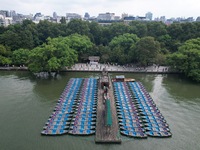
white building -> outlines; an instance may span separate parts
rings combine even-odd
[[[12,17],[5,17],[5,16],[0,14],[0,26],[5,26],[6,27],[12,24],[13,20]]]
[[[106,12],[108,13],[100,13],[97,18],[97,20],[114,20],[115,18],[115,14],[113,13]]]
[[[81,15],[74,13],[66,13],[66,19],[68,22],[72,20],[73,19],[82,19]]]
[[[114,16],[114,20],[120,20],[121,19],[120,16]]]
[[[13,21],[12,17],[5,17],[5,25],[3,26],[7,26],[6,27],[12,24],[12,20]]]
[[[153,15],[151,12],[147,12],[145,15],[146,19],[152,21]]]
[[[4,26],[5,18],[4,20],[5,17],[4,16],[0,14],[0,26]]]

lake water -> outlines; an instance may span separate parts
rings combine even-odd
[[[169,124],[173,136],[170,138],[157,138],[139,139],[129,138],[122,136],[122,144],[95,144],[94,139],[95,136],[83,136],[85,137],[67,135],[51,137],[49,136],[41,136],[40,133],[45,123],[52,112],[60,95],[65,87],[69,79],[73,77],[98,77],[99,73],[74,73],[70,72],[63,73],[56,79],[35,79],[27,72],[14,72],[0,71],[0,150],[200,150],[200,85],[189,81],[178,75],[137,74],[123,74],[127,77],[135,78],[137,81],[141,81],[154,100],[157,106]]]

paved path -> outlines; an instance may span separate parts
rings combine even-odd
[[[131,66],[126,66],[114,65],[102,64],[92,65],[88,64],[78,63],[78,64],[73,65],[71,69],[67,69],[67,71],[97,71],[97,72],[102,71],[103,68],[105,68],[110,72],[137,72],[154,73],[178,73],[174,71],[171,71],[168,66],[158,66],[160,67],[153,65],[155,66],[149,66],[145,68],[143,67],[137,67],[133,65]]]
[[[135,72],[148,73],[177,73],[179,72],[170,70],[168,66],[158,66],[160,67],[153,65],[155,66],[149,66],[145,68],[141,67],[137,67],[133,65],[131,66],[123,66],[117,65],[101,64],[93,65],[82,63],[78,63],[74,65],[70,68],[71,69],[65,68],[67,69],[62,71],[78,71],[82,72],[83,71],[87,72],[91,71],[96,72],[100,72],[105,68],[110,72]],[[0,70],[28,70],[28,67],[0,67]]]
[[[0,70],[28,70],[28,67],[0,67]]]

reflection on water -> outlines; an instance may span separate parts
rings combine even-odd
[[[187,101],[191,99],[193,100],[197,100],[198,101],[200,97],[200,84],[198,83],[193,82],[186,80],[185,80],[179,75],[174,75],[172,76],[168,75],[168,77],[163,79],[163,85],[168,91],[171,95],[172,96],[174,96],[174,98],[185,100]]]
[[[36,83],[34,87],[33,92],[37,95],[44,98],[43,100],[46,101],[57,101],[60,95],[63,91],[67,83],[70,78],[87,78],[89,77],[98,78],[99,74],[95,73],[91,74],[92,73],[85,73],[83,74],[79,72],[75,72],[77,73],[61,73],[61,75],[57,75],[59,76],[55,79],[54,78],[46,79],[36,79],[35,81]]]
[[[128,78],[134,78],[138,81],[141,81],[154,100],[156,104],[170,126],[173,136],[172,138],[163,139],[149,138],[146,140],[139,140],[131,138],[122,137],[123,141],[121,145],[108,145],[110,144],[96,145],[94,142],[94,136],[84,137],[70,136],[68,135],[56,137],[46,137],[39,135],[45,122],[51,113],[68,80],[73,77],[99,77],[98,73],[64,72],[56,79],[50,79],[46,80],[34,78],[27,72],[8,72],[4,71],[0,73],[0,116],[1,120],[0,127],[0,141],[1,145],[0,149],[5,150],[13,150],[18,149],[23,150],[34,149],[63,150],[70,149],[68,150],[83,149],[92,150],[96,149],[115,150],[128,150],[132,149],[147,150],[181,150],[200,149],[199,138],[200,140],[200,126],[199,128],[200,120],[200,88],[199,84],[196,84],[179,77],[178,75],[167,75],[145,74],[129,74],[131,73],[124,74]],[[121,73],[119,74],[112,74],[112,76],[123,74]]]

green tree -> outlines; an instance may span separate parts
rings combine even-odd
[[[0,26],[0,34],[4,33],[6,30],[6,29],[4,26]]]
[[[92,23],[88,23],[90,35],[89,36],[92,42],[96,44],[96,45],[100,45],[102,42],[102,32],[103,28],[102,30],[103,27],[101,26],[96,22],[90,22]]]
[[[63,27],[55,23],[52,23],[46,20],[42,21],[41,20],[37,26],[37,29],[39,41],[40,44],[44,44],[43,43],[47,42],[47,38],[55,38],[61,36],[63,33],[59,27]]]
[[[115,62],[122,64],[129,63],[132,61],[134,61],[135,55],[134,50],[135,52],[135,44],[139,41],[139,37],[138,39],[137,35],[133,34],[126,33],[126,34],[121,35],[113,38],[111,42],[110,41],[109,46],[111,50],[111,59],[114,63]]]
[[[108,26],[106,26],[102,28],[102,33],[101,44],[105,46],[109,45],[109,43],[112,39],[110,31]]]
[[[71,67],[77,60],[77,55],[75,50],[69,47],[68,42],[67,40],[66,42],[66,38],[60,37],[56,38],[52,38],[54,39],[48,38],[47,42],[48,40],[47,44],[43,44],[42,46],[37,47],[31,51],[30,55],[29,56],[29,69],[33,72],[48,72],[49,74],[52,72],[58,72],[65,67]]]
[[[0,57],[0,65],[8,65],[12,63],[11,59],[3,56],[1,54]]]
[[[161,36],[167,34],[167,27],[164,23],[160,22],[148,22],[147,25],[147,35],[150,36],[154,37],[156,39]]]
[[[146,23],[139,21],[133,21],[129,23],[130,27],[130,33],[136,34],[137,36],[141,38],[142,37],[143,37],[147,35],[147,27]]]
[[[155,59],[155,63],[161,65],[166,65],[166,58],[167,56],[161,53],[158,53]]]
[[[20,38],[18,34],[11,30],[7,30],[7,31],[0,35],[0,43],[11,48],[11,50],[14,50],[20,48],[20,42],[21,44]]]
[[[108,46],[99,45],[98,48],[100,59],[101,57],[100,61],[104,63],[109,62],[111,62],[110,57],[110,52],[111,52]]]
[[[182,72],[188,77],[198,82],[200,82],[200,69],[199,71],[200,65],[200,38],[195,38],[197,39],[191,39],[186,41],[183,45],[179,47],[178,52],[172,54],[168,56],[168,62],[170,66]]]
[[[30,51],[26,49],[17,49],[19,50],[15,50],[12,55],[12,63],[15,65],[19,65],[17,66],[22,65],[27,65],[29,59],[28,58]]]
[[[78,54],[79,60],[79,61],[83,61],[83,60],[88,58],[89,55],[87,54],[92,53],[89,51],[92,51],[93,44],[87,36],[78,34],[73,34],[65,38],[65,40],[70,48],[76,50]]]
[[[171,24],[171,25],[167,27],[167,30],[170,37],[171,35],[172,39],[176,39],[180,40],[180,38],[179,38],[182,33],[184,32],[182,27],[180,23],[175,23]]]
[[[125,23],[112,23],[114,24],[110,24],[112,25],[107,27],[109,27],[110,35],[111,39],[115,38],[114,37],[122,35],[126,33],[129,33],[129,28],[130,30],[129,26],[125,25],[123,24]]]
[[[89,36],[89,27],[86,21],[82,21],[81,19],[74,19],[70,21],[67,26],[69,32],[69,36],[71,34],[75,34],[75,33],[77,34]]]
[[[136,53],[138,62],[142,65],[147,66],[149,62],[150,63],[155,63],[156,61],[157,56],[160,50],[160,43],[157,41],[152,37],[144,37],[140,39],[141,40],[137,42],[136,47]]]
[[[0,35],[0,43],[1,43],[6,46],[10,47],[12,51],[16,50],[17,49],[23,48],[27,49],[31,49],[35,47],[35,45],[38,45],[38,39],[37,37],[38,35],[36,31],[36,26],[32,21],[28,20],[25,20],[21,23],[23,24],[17,24],[8,26],[6,31]]]
[[[6,65],[11,64],[12,61],[11,60],[9,56],[10,54],[9,50],[7,50],[5,46],[1,45],[0,46],[0,65]]]
[[[22,46],[26,49],[32,49],[40,44],[39,38],[39,34],[37,30],[37,25],[31,21],[29,20],[24,20],[22,24],[23,30],[22,28],[22,34],[23,34],[25,35],[21,37],[26,37],[24,38],[29,37],[26,39],[21,39],[24,40],[23,43],[26,43],[24,44],[28,46]],[[24,30],[25,33],[23,33]],[[22,48],[21,46],[20,48]]]
[[[180,40],[183,42],[185,42],[187,40],[195,38],[196,32],[197,32],[197,28],[194,23],[183,23],[181,24],[183,32],[179,35]]]

